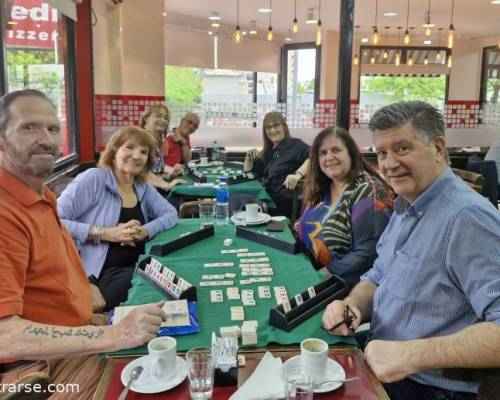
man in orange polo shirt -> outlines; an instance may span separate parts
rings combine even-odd
[[[0,385],[10,383],[31,372],[40,371],[48,373],[55,384],[79,384],[79,393],[60,393],[52,397],[83,399],[91,398],[103,368],[95,353],[112,351],[139,346],[153,338],[165,316],[161,309],[162,303],[146,305],[137,309],[116,326],[90,326],[89,322],[92,315],[92,294],[76,248],[69,234],[57,216],[55,196],[43,183],[51,172],[59,152],[60,140],[60,128],[56,108],[43,93],[31,89],[9,93],[0,99],[0,230],[2,238],[0,242]]]

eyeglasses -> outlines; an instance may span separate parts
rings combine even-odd
[[[345,310],[344,313],[344,319],[330,328],[331,329],[327,329],[322,323],[320,327],[330,333],[337,328],[344,324],[351,330],[353,330],[352,325],[353,321],[356,320],[356,316],[354,312],[352,311],[348,305],[347,305]]]
[[[281,122],[276,122],[278,123],[273,123],[275,124],[265,126],[265,130],[268,131],[272,129],[276,129],[283,125]]]

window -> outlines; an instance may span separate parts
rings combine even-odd
[[[282,72],[284,82],[281,102],[287,104],[287,121],[289,126],[300,127],[313,127],[313,122],[314,108],[319,99],[320,55],[320,49],[313,43],[299,43],[299,44],[284,45],[284,56],[282,64],[284,68]]]
[[[481,94],[481,100],[483,104],[496,104],[500,103],[500,48],[496,47],[488,47],[483,49],[483,66],[482,71]]]
[[[264,108],[276,109],[278,78],[276,73],[263,73],[259,72],[217,69],[206,69],[171,66],[166,65],[165,70],[165,85],[166,101],[172,113],[172,124],[176,124],[188,110],[196,112],[200,115],[202,125],[206,127],[253,127],[257,119],[261,119],[260,112],[255,113],[255,103]]]
[[[61,123],[61,157],[67,157],[75,152],[75,125],[72,121],[74,103],[73,90],[73,82],[69,77],[75,75],[72,71],[73,60],[70,61],[69,53],[74,50],[73,37],[73,22],[64,17],[59,11],[43,1],[37,0],[5,0],[1,9],[2,17],[3,32],[5,43],[6,74],[4,90],[8,92],[16,90],[28,88],[40,90],[48,96],[56,105]]]

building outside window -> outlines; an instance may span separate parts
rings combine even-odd
[[[73,23],[56,9],[47,3],[39,0],[4,0],[1,8],[6,62],[4,74],[5,92],[10,92],[22,89],[36,89],[46,94],[56,105],[61,123],[61,144],[60,153],[61,157],[68,157],[76,152],[75,144],[76,128],[72,122],[72,111],[71,100],[72,85],[70,81],[70,76],[75,75],[71,71],[69,56],[69,46],[74,46],[69,33],[69,25]]]

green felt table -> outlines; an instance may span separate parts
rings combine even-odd
[[[240,287],[240,294],[242,289],[253,289],[256,306],[244,307],[245,320],[257,320],[259,325],[257,331],[259,348],[272,343],[287,345],[300,343],[304,338],[315,337],[321,338],[331,344],[341,341],[355,345],[354,339],[332,336],[320,328],[322,312],[317,314],[288,333],[268,325],[269,310],[276,306],[273,286],[286,286],[289,298],[324,279],[322,275],[315,271],[304,254],[294,255],[235,236],[235,228],[232,224],[224,227],[217,226],[215,235],[174,252],[164,257],[157,257],[161,262],[197,287],[197,310],[201,331],[197,334],[177,337],[178,350],[183,351],[194,347],[209,346],[213,330],[218,334],[221,326],[241,325],[242,321],[231,321],[230,306],[242,306],[241,300],[227,300],[226,287],[199,287],[202,274],[222,274],[228,272],[238,273],[233,286]],[[231,248],[248,248],[249,252],[266,252],[274,272],[272,282],[258,283],[247,285],[238,285],[241,278],[238,266],[238,258],[236,254],[221,254],[221,250]],[[158,301],[164,299],[163,295],[139,275],[134,274],[133,285],[129,292],[129,300],[122,305],[134,305]],[[199,229],[199,219],[181,219],[176,227],[158,235],[148,244],[147,252],[152,245],[163,244],[177,238],[181,234]],[[210,303],[210,290],[221,289],[224,295],[224,303]],[[261,285],[270,287],[272,299],[259,299],[257,287]],[[210,262],[230,262],[235,262],[235,267],[204,268],[203,264]],[[284,232],[273,232],[274,236],[290,242],[294,240],[288,227]],[[119,354],[134,354],[147,353],[144,346],[136,349],[119,352]],[[233,246],[224,247],[223,242],[225,238],[233,238]],[[265,230],[265,227],[255,227],[256,230]]]
[[[170,198],[175,196],[192,197],[215,197],[216,193],[216,188],[213,186],[208,186],[194,182],[188,175],[180,177],[188,182],[184,184],[176,185],[170,192],[168,197]],[[276,206],[270,196],[260,182],[257,179],[230,185],[229,186],[230,194],[243,194],[252,196],[265,202],[270,207],[276,208]],[[216,168],[220,167],[198,167],[198,169],[207,179],[207,183],[216,183],[222,175],[221,171]],[[234,173],[228,172],[229,177],[237,173],[238,177],[243,173],[242,170],[235,167],[223,167],[225,171],[232,171]]]

